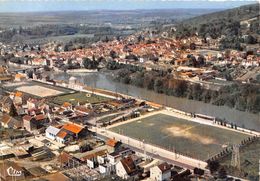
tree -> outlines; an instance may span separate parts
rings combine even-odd
[[[163,83],[161,79],[160,78],[156,78],[154,82],[154,90],[159,93],[163,93]]]
[[[107,68],[107,69],[111,70],[115,70],[120,68],[120,64],[115,61],[109,61],[106,66]]]
[[[253,36],[252,35],[248,35],[244,38],[244,42],[248,44],[256,44],[257,43],[257,39]]]
[[[219,169],[220,165],[218,161],[208,161],[208,166],[211,173],[213,173],[217,171]]]
[[[195,169],[194,167],[194,174],[200,175],[204,175],[204,170],[201,169],[196,167]]]
[[[240,96],[237,101],[236,104],[236,109],[237,109],[241,111],[245,111],[246,109],[246,104],[247,106],[246,100],[244,96]]]
[[[98,65],[99,65],[98,61],[92,61],[92,60],[88,58],[84,58],[83,61],[83,66],[87,69],[97,69]]]
[[[12,117],[14,117],[18,115],[15,105],[12,103],[10,107],[9,115]]]
[[[203,91],[203,89],[200,84],[195,84],[191,85],[192,96],[194,100],[201,100]]]
[[[69,51],[69,45],[67,43],[64,47],[64,51]]]
[[[188,86],[187,82],[182,80],[175,80],[174,90],[175,88],[174,94],[178,97],[180,97],[186,95]]]

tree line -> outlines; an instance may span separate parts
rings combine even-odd
[[[126,64],[122,64],[112,61],[107,63],[107,69],[112,70],[117,70],[113,72],[115,73],[114,79],[125,84],[130,84],[132,85],[168,95],[179,97],[182,97],[194,100],[202,101],[206,103],[211,103],[215,105],[222,106],[227,106],[242,111],[248,111],[254,113],[260,113],[260,86],[251,84],[243,84],[235,82],[232,84],[221,87],[219,91],[204,88],[204,87],[199,84],[192,84],[184,80],[179,79],[172,74],[168,69],[167,71],[157,70],[147,71],[143,68],[138,67],[133,65]]]
[[[171,36],[176,36],[176,38],[186,38],[195,35],[202,37],[206,40],[207,36],[213,39],[221,38],[220,44],[219,48],[223,50],[224,49],[228,48],[240,50],[244,50],[245,48],[244,44],[254,44],[258,43],[257,36],[260,35],[259,22],[259,6],[255,4],[256,5],[252,5],[244,6],[237,8],[220,12],[212,13],[213,14],[204,15],[189,19],[179,23],[176,27],[176,31],[172,30],[167,30]],[[239,23],[243,20],[246,20],[254,17],[258,17],[258,18],[250,22],[250,26],[248,27]]]

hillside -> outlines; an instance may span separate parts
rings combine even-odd
[[[35,42],[37,43],[46,42],[50,39],[57,39],[62,41],[64,36],[66,40],[73,40],[75,36],[79,37],[86,36],[94,36],[94,38],[85,38],[89,41],[94,42],[104,38],[104,35],[110,37],[125,36],[147,27],[152,27],[159,24],[166,23],[171,23],[178,20],[185,19],[203,14],[216,11],[216,9],[209,9],[205,10],[197,9],[172,9],[170,10],[145,10],[113,11],[106,10],[102,11],[98,10],[94,11],[69,11],[47,12],[10,13],[0,13],[0,41],[7,42]]]
[[[166,30],[169,34],[178,38],[188,37],[197,34],[203,38],[210,37],[214,39],[218,38],[224,35],[225,39],[223,37],[220,48],[223,49],[228,48],[239,49],[243,49],[243,45],[253,44],[257,44],[260,40],[260,32],[259,21],[260,23],[259,14],[259,4],[252,4],[250,5],[242,6],[237,8],[221,11],[204,15],[199,16],[185,20],[177,24],[176,27],[177,30],[174,33],[171,29]]]
[[[194,26],[197,26],[208,23],[214,23],[214,22],[218,23],[218,22],[223,20],[228,21],[241,21],[246,20],[259,16],[259,4],[250,4],[252,5],[247,5],[236,8],[212,13],[198,16],[193,18],[188,19],[182,22],[182,23],[187,24]]]

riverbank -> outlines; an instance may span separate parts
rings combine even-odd
[[[221,122],[223,121],[216,118],[219,116],[208,116],[208,115],[204,113],[191,112],[180,110],[176,108],[157,103],[152,101],[143,99],[139,97],[132,96],[128,94],[125,94],[103,89],[91,87],[88,85],[83,84],[79,83],[79,85],[73,85],[68,84],[68,81],[62,81],[62,83],[58,85],[60,86],[64,86],[65,87],[74,89],[78,91],[88,92],[92,92],[92,93],[103,96],[117,99],[121,97],[132,98],[137,100],[140,102],[146,101],[147,104],[156,108],[160,108],[164,107],[168,110],[184,116],[201,118],[204,120],[208,120],[212,125],[212,123],[219,124],[219,126],[224,128],[224,129],[228,128],[232,129],[236,129],[236,131],[240,131],[245,132],[251,134],[255,134],[257,135],[259,130],[241,126],[233,123],[228,120],[225,120],[225,122]]]
[[[73,74],[73,76],[77,78],[78,81],[90,87],[106,90],[119,94],[123,94],[147,101],[153,102],[159,105],[167,106],[184,112],[202,114],[214,117],[217,117],[237,125],[238,127],[247,128],[253,130],[260,131],[260,114],[253,114],[248,112],[244,112],[237,110],[224,106],[218,106],[206,103],[199,101],[182,98],[161,94],[141,88],[130,85],[128,85],[118,82],[114,82],[110,72],[99,72],[97,73],[93,73]],[[55,73],[50,76],[54,79],[63,80],[68,80],[72,75],[65,73]]]

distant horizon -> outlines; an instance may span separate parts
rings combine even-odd
[[[99,9],[81,10],[52,10],[46,11],[19,11],[1,12],[0,10],[0,14],[11,14],[20,13],[24,14],[29,13],[59,13],[74,12],[72,13],[79,12],[93,12],[97,11],[112,12],[120,12],[120,11],[124,12],[143,11],[162,11],[179,10],[225,10],[230,8],[174,8],[162,9],[158,9],[154,8],[154,9],[120,9]]]
[[[215,0],[217,1],[209,0],[186,0],[182,1],[178,0],[177,1],[173,0],[96,0],[98,1],[92,0],[44,0],[0,0],[0,13],[27,13],[56,12],[84,11],[124,11],[147,10],[160,10],[183,9],[229,9],[245,5],[260,3],[256,0],[252,1],[245,1],[223,0]]]

